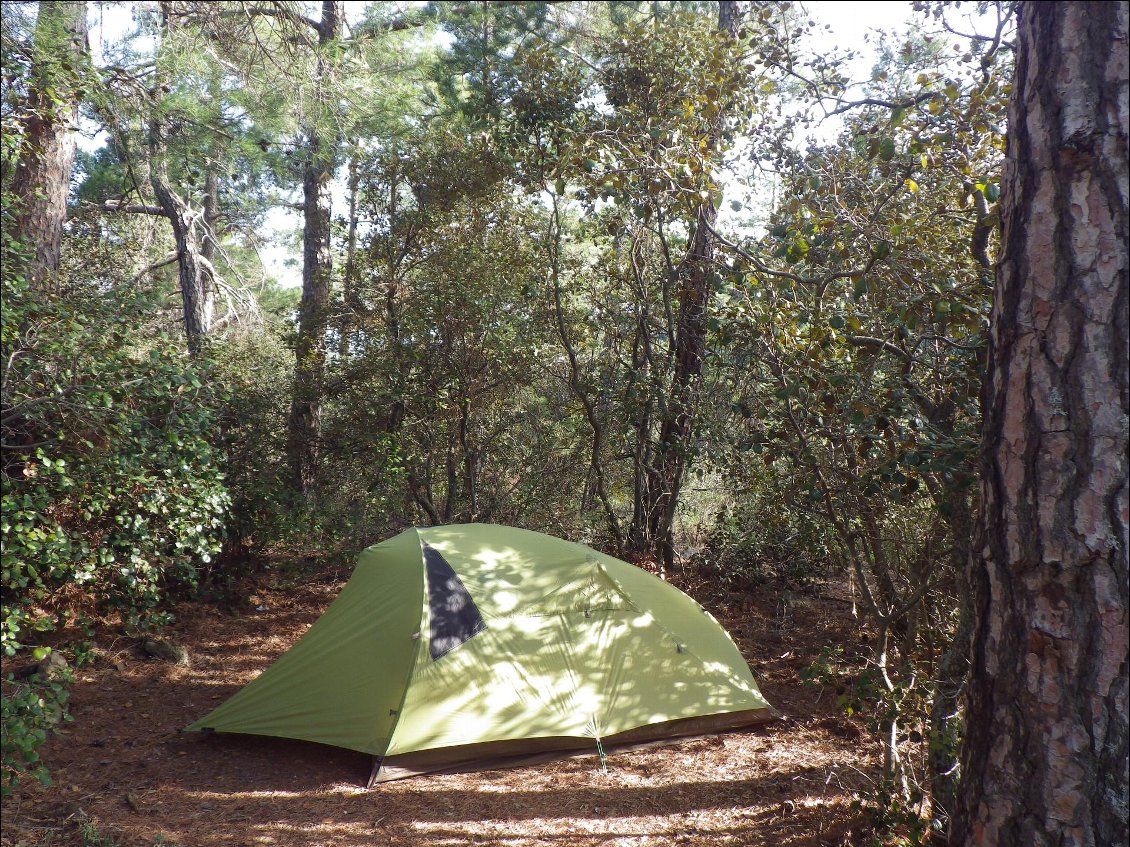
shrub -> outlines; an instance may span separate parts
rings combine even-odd
[[[228,498],[215,447],[215,419],[208,363],[188,360],[177,343],[151,326],[155,298],[146,291],[73,285],[47,297],[7,270],[3,279],[2,362],[4,463],[0,479],[0,587],[4,593],[0,621],[0,649],[7,660],[37,650],[49,633],[68,622],[76,607],[118,613],[128,630],[156,627],[168,622],[167,599],[196,588],[202,567],[217,553]],[[47,778],[35,752],[64,711],[66,680],[29,683],[6,682],[3,689],[4,787],[8,791],[24,773]]]
[[[24,632],[43,628],[43,618],[58,602],[63,588],[77,588],[107,609],[120,611],[129,626],[143,626],[167,595],[197,585],[199,567],[215,555],[228,498],[212,439],[215,430],[206,365],[188,361],[172,340],[160,334],[151,342],[137,341],[152,303],[142,292],[78,290],[46,300],[16,280],[4,279],[4,395],[3,550],[0,573],[5,595],[0,644],[9,657],[24,645]]]
[[[50,785],[50,775],[39,759],[38,749],[61,721],[71,719],[66,710],[68,695],[66,684],[69,680],[65,677],[46,679],[34,674],[28,681],[17,681],[10,673],[3,682],[3,695],[0,701],[0,795],[7,796],[22,777],[29,776]]]

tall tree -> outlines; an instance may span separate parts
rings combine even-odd
[[[193,209],[189,199],[176,191],[169,170],[169,137],[176,129],[179,115],[171,109],[159,109],[151,106],[147,124],[148,169],[150,186],[163,214],[171,222],[178,265],[178,279],[182,296],[184,328],[189,351],[196,355],[211,330],[215,284],[215,275],[210,252],[206,255],[204,250],[214,248],[215,236],[209,229],[206,211]],[[161,42],[168,41],[168,33],[180,25],[173,2],[158,2]],[[158,76],[158,90],[169,90],[172,83],[168,58],[158,50],[156,65]]]
[[[706,197],[696,211],[693,230],[687,254],[682,266],[677,296],[679,305],[674,355],[674,365],[668,401],[660,422],[659,454],[649,487],[648,507],[649,535],[658,548],[665,568],[671,568],[674,558],[673,523],[691,450],[706,348],[708,310],[714,273],[714,228],[718,214],[713,198]],[[733,0],[720,0],[718,7],[718,30],[729,38],[736,38],[740,17],[739,4]],[[706,142],[708,154],[719,156],[724,116],[720,109],[713,113]]]
[[[520,179],[553,197],[556,211],[548,242],[552,304],[569,371],[564,377],[592,432],[590,485],[585,487],[580,506],[599,501],[613,536],[634,554],[658,554],[671,564],[673,531],[684,475],[696,452],[711,300],[718,282],[714,224],[726,128],[754,106],[750,42],[768,37],[773,15],[746,17],[747,39],[737,40],[740,3],[711,4],[718,14],[712,21],[698,4],[617,4],[585,8],[580,27],[570,24],[522,46],[507,65],[516,72],[506,83],[504,122]],[[614,456],[630,460],[631,515],[621,524],[613,494]],[[602,254],[600,271],[591,279],[565,261],[577,240],[589,241]],[[579,226],[565,226],[576,203],[587,212]],[[607,104],[606,110],[589,107],[593,95]]]
[[[238,232],[246,243],[254,243],[258,219],[266,210],[266,199],[259,190],[281,157],[271,154],[262,136],[285,120],[281,100],[261,79],[235,77],[246,57],[231,46],[244,33],[238,32],[223,40],[214,31],[233,11],[228,3],[196,6],[183,0],[162,0],[150,9],[139,10],[137,31],[105,49],[101,85],[88,100],[113,140],[93,157],[83,157],[84,180],[77,193],[85,210],[160,216],[170,221],[173,251],[151,265],[138,267],[138,278],[175,261],[183,311],[180,317],[189,351],[197,354],[207,338],[229,321],[256,315],[257,309],[222,241]],[[219,268],[234,275],[236,282],[226,281]],[[226,308],[218,315],[217,301]]]
[[[183,55],[190,59],[201,55],[215,57],[224,69],[222,94],[255,91],[242,104],[244,125],[230,125],[215,135],[240,147],[248,137],[246,119],[254,120],[260,149],[285,148],[285,157],[298,166],[283,178],[302,180],[302,296],[298,311],[295,373],[287,435],[290,487],[304,498],[313,490],[319,449],[326,364],[326,342],[332,285],[331,212],[331,185],[341,154],[341,142],[375,114],[383,114],[384,88],[374,82],[383,75],[394,76],[385,64],[398,51],[381,36],[415,30],[429,20],[429,15],[404,12],[388,15],[380,8],[352,26],[351,36],[346,37],[345,3],[335,0],[321,2],[317,17],[307,17],[301,4],[279,1],[219,3],[180,0],[160,4],[167,19],[180,18],[183,32],[198,32],[206,36]],[[206,165],[203,211],[193,211],[191,231],[205,234],[194,254],[201,269],[209,271],[208,252],[216,245],[207,224],[217,218],[210,168],[218,163],[210,160]],[[297,139],[279,142],[276,138],[284,129],[283,110],[301,127]],[[213,288],[202,287],[203,316],[207,317],[208,294],[219,281],[212,273]],[[258,123],[269,112],[279,112],[271,115],[273,128]],[[161,149],[150,144],[150,159]],[[204,126],[198,118],[191,121],[194,126]],[[274,91],[263,87],[273,81]],[[371,49],[380,38],[380,49]]]
[[[36,287],[49,286],[58,270],[62,235],[75,150],[74,130],[78,111],[81,67],[88,54],[86,2],[39,2],[21,150],[11,189],[20,204],[15,229],[17,238],[33,246],[28,273],[29,280]]]
[[[962,798],[955,825],[955,843],[965,845],[1111,845],[1125,841],[1128,824],[1128,547],[1127,418],[1130,407],[1128,372],[1128,123],[1127,2],[1026,3],[1021,7],[1015,84],[1011,98],[1004,188],[1002,248],[995,289],[987,382],[983,391],[982,502],[973,574],[977,618],[964,741]]]
[[[322,384],[324,380],[326,313],[330,297],[332,264],[331,243],[331,184],[336,163],[337,142],[329,137],[330,129],[311,121],[306,126],[305,159],[303,165],[303,286],[298,319],[295,381],[288,434],[288,452],[293,490],[306,497],[313,487],[321,425]],[[321,17],[316,26],[318,38],[314,85],[316,99],[323,100],[327,95],[331,71],[344,23],[344,2],[325,0],[321,5]]]

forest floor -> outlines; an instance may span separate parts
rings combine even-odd
[[[431,847],[478,844],[535,847],[764,845],[768,847],[837,847],[862,842],[868,818],[852,801],[874,784],[878,770],[877,746],[859,724],[836,709],[834,691],[803,685],[800,674],[828,644],[860,645],[861,632],[843,596],[827,585],[805,592],[766,587],[755,593],[723,592],[701,577],[674,579],[722,622],[743,651],[765,696],[784,718],[750,731],[700,738],[632,752],[611,752],[604,773],[595,755],[509,770],[425,776],[363,788],[371,766],[369,756],[315,744],[251,736],[182,734],[178,731],[232,694],[288,648],[337,596],[344,573],[298,584],[266,575],[255,584],[251,603],[235,612],[204,603],[182,605],[166,635],[187,647],[191,662],[185,667],[145,656],[132,640],[100,634],[96,659],[77,670],[69,707],[74,720],[46,744],[42,756],[56,780],[48,788],[26,781],[4,805],[2,847],[30,845],[237,847]]]

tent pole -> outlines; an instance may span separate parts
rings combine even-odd
[[[373,756],[373,766],[370,775],[366,784],[366,790],[371,790],[376,783],[380,768],[382,763],[383,757],[379,756]]]

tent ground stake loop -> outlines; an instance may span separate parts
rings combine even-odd
[[[596,740],[596,747],[601,766],[602,772],[608,773],[607,761],[607,757],[602,745],[599,736]]]

